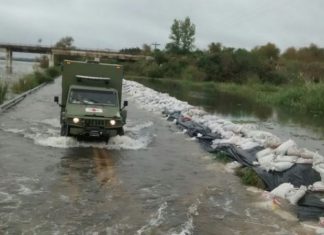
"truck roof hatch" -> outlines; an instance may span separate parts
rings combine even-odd
[[[108,77],[104,77],[90,76],[80,75],[76,75],[76,78],[79,80],[83,79],[92,80],[99,80],[108,82],[112,79]]]

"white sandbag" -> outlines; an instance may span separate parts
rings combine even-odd
[[[255,166],[260,166],[260,163],[258,161],[254,161],[251,163]]]
[[[292,147],[297,146],[295,142],[293,140],[289,139],[289,140],[283,143],[274,150],[274,152],[278,155],[284,155],[286,154],[288,149]]]
[[[321,155],[317,153],[316,152],[313,158],[314,162],[313,164],[315,164],[312,166],[315,166],[319,164],[324,163],[324,157]]]
[[[231,122],[227,122],[229,123],[225,123],[222,127],[224,130],[225,131],[230,131],[236,134],[239,134],[241,132],[242,126],[242,125],[235,124]]]
[[[321,181],[324,182],[324,157],[317,153],[316,153],[313,158],[313,166],[312,168],[317,171],[320,175],[321,177]]]
[[[274,158],[274,162],[288,162],[295,163],[297,161],[298,157],[296,156],[289,156],[283,155],[279,155]]]
[[[265,140],[263,142],[263,146],[265,147],[274,148],[278,147],[281,143],[280,137],[279,139],[277,136],[271,135],[273,136],[267,136]]]
[[[256,153],[256,157],[258,158],[262,158],[262,157],[270,154],[273,153],[273,150],[269,148],[266,148]]]
[[[291,162],[272,162],[270,167],[269,170],[281,172],[288,169],[292,167],[295,163]]]
[[[250,149],[254,148],[258,146],[260,146],[258,142],[255,141],[251,138],[240,138],[238,142],[235,144],[239,147],[246,150],[246,149]]]
[[[271,154],[261,157],[258,158],[258,162],[260,163],[260,167],[266,170],[267,171],[271,170],[271,169],[273,166],[273,161],[275,156],[274,154]]]
[[[256,142],[252,141],[248,141],[250,142],[246,142],[239,145],[239,147],[243,149],[243,150],[252,149],[257,147],[261,145],[260,144]]]
[[[314,191],[324,191],[324,182],[320,181],[316,181],[318,182],[314,182],[312,186],[311,184],[309,187],[309,190]]]
[[[274,145],[278,145],[277,144],[278,141],[280,144],[280,139],[274,135],[268,132],[263,131],[255,130],[242,129],[242,133],[247,137],[253,138],[253,139],[257,141],[261,144],[266,147],[270,147]]]
[[[297,159],[296,162],[298,164],[313,164],[313,159],[303,158],[301,157]]]
[[[316,153],[305,148],[304,147],[301,151],[300,157],[301,156],[302,158],[306,158],[313,159],[313,158]]]
[[[289,155],[296,156],[300,156],[301,152],[301,148],[300,150],[297,146],[292,146],[288,148],[286,154]]]
[[[305,186],[301,186],[298,190],[294,189],[288,192],[288,195],[287,193],[286,198],[291,204],[296,205],[299,200],[304,196],[307,190],[307,187]]]
[[[290,190],[294,189],[294,186],[290,183],[282,183],[270,192],[273,196],[277,196],[282,198],[286,198],[286,196]]]
[[[234,133],[230,131],[226,131],[220,130],[219,133],[221,134],[222,138],[223,138],[227,139],[235,136],[235,134]]]
[[[300,149],[296,146],[292,146],[287,149],[287,155],[298,156],[303,158],[312,159],[315,154],[315,152],[313,152],[305,148]]]
[[[305,194],[307,190],[307,188],[306,186],[302,186],[299,188],[294,188],[294,186],[290,183],[283,183],[271,191],[271,195],[283,198],[288,200],[291,204],[296,205],[296,204]]]
[[[237,136],[233,136],[227,139],[217,139],[213,140],[212,144],[212,148],[213,147],[215,148],[217,145],[222,144],[231,144],[235,145],[239,142],[241,141],[241,137]]]

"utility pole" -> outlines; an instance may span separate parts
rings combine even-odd
[[[155,43],[150,44],[154,46],[154,50],[156,50],[159,45],[160,47],[160,44],[156,42],[153,42]]]

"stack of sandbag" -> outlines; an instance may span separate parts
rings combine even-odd
[[[292,167],[295,163],[306,164],[312,164],[315,153],[310,151],[306,149],[299,149],[296,144],[293,140],[288,140],[274,149],[270,148],[267,148],[257,153],[257,161],[254,165],[258,165],[263,169],[267,171],[276,171],[280,172],[288,169]],[[317,165],[323,167],[323,175],[324,173],[324,158],[323,160],[323,164]]]

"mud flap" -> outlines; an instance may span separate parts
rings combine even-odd
[[[62,124],[61,127],[61,136],[69,136],[69,128],[67,124]]]
[[[122,136],[124,135],[124,131],[123,127],[119,128],[118,127],[117,134],[117,135]]]

